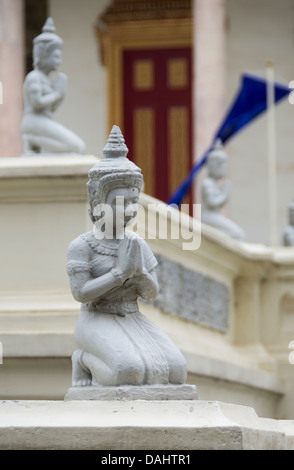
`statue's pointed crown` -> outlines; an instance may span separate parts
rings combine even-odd
[[[105,202],[108,191],[113,189],[132,186],[137,187],[140,191],[143,183],[143,177],[140,168],[127,158],[128,150],[123,136],[119,127],[117,126],[113,126],[103,151],[104,158],[103,158],[88,172],[89,180],[87,184],[89,201],[92,208],[99,203]]]
[[[105,158],[111,158],[126,157],[128,153],[128,149],[125,143],[125,141],[121,131],[119,127],[115,125],[112,128],[112,129],[108,138],[108,140],[103,150],[103,154]]]
[[[114,125],[110,133],[106,144],[103,150],[104,157],[91,169],[89,173],[89,177],[93,178],[98,178],[103,175],[109,174],[120,173],[132,173],[141,174],[140,168],[127,158],[128,150],[124,138],[120,129],[118,126]]]
[[[47,42],[56,41],[61,44],[63,43],[62,39],[56,34],[56,30],[53,19],[52,17],[48,17],[42,29],[42,33],[35,38],[34,39],[34,44],[41,42]]]
[[[48,17],[42,29],[42,32],[47,33],[55,33],[56,30],[53,19],[52,17]]]

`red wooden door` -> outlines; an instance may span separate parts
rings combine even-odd
[[[145,184],[144,192],[166,202],[176,188],[188,174],[192,164],[192,79],[191,48],[173,49],[133,50],[124,52],[123,61],[123,91],[123,130],[126,143],[129,149],[129,158],[139,165],[143,172]]]

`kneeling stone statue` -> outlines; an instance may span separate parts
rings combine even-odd
[[[245,241],[245,232],[234,222],[221,214],[221,209],[224,207],[228,200],[230,195],[231,189],[230,181],[227,180],[220,184],[218,183],[226,176],[227,168],[227,156],[224,152],[222,146],[221,141],[217,141],[213,150],[209,153],[207,162],[208,170],[208,175],[203,181],[201,190],[202,202],[202,214],[201,218],[204,223],[213,227],[232,238],[242,241]]]
[[[42,33],[35,38],[33,42],[34,69],[26,76],[23,87],[24,103],[24,111],[21,126],[21,131],[23,143],[23,156],[72,155],[80,155],[85,153],[86,147],[83,141],[73,132],[53,119],[53,114],[63,101],[66,92],[67,84],[67,79],[66,75],[57,71],[61,63],[63,42],[61,38],[55,33],[55,26],[52,18],[48,18],[42,30]]]
[[[90,170],[88,185],[89,212],[94,225],[94,230],[81,235],[69,244],[67,270],[73,297],[82,304],[74,335],[78,345],[72,356],[72,386],[68,391],[65,399],[120,399],[125,397],[151,399],[196,399],[196,385],[185,385],[187,371],[185,358],[169,337],[152,322],[139,312],[137,302],[138,296],[148,300],[155,298],[158,291],[156,272],[157,261],[146,242],[125,227],[136,214],[139,196],[143,181],[141,170],[127,158],[128,150],[119,128],[114,125],[104,150],[104,158]],[[101,214],[106,214],[106,207],[111,209],[109,218],[104,219],[105,225],[109,223],[114,230],[106,232],[95,230],[101,221]]]

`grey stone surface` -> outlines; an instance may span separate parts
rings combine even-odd
[[[241,240],[245,240],[245,232],[234,222],[223,215],[221,211],[228,201],[231,193],[231,183],[229,180],[221,181],[226,177],[227,171],[227,157],[222,149],[221,142],[217,141],[214,149],[209,153],[207,161],[208,175],[202,182],[201,193],[201,218],[203,222],[213,227],[227,235],[235,239]]]
[[[84,142],[73,132],[53,119],[53,115],[64,99],[67,87],[67,79],[66,75],[57,71],[61,63],[63,41],[59,38],[55,32],[55,26],[52,18],[48,18],[42,30],[42,33],[35,38],[33,42],[34,69],[26,76],[23,88],[24,102],[24,111],[21,126],[21,131],[23,142],[23,156],[40,155],[65,155],[84,154],[86,148]]]
[[[71,387],[67,392],[64,400],[135,400],[196,400],[197,398],[197,391],[196,386],[184,384],[182,385],[150,385],[132,386],[124,385],[116,387],[95,387],[91,386],[85,387]]]
[[[156,298],[149,302],[153,305],[168,313],[212,328],[223,332],[227,331],[228,325],[230,298],[230,293],[228,288],[223,284],[200,273],[195,272],[172,261],[161,255],[156,255],[158,263],[157,269],[157,273],[159,288],[159,292]]]

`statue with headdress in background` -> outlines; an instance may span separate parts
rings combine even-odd
[[[221,212],[222,209],[228,201],[231,193],[231,183],[229,180],[221,181],[226,177],[227,171],[227,156],[223,150],[221,141],[217,140],[215,146],[208,155],[207,163],[208,173],[207,177],[202,181],[201,196],[201,219],[204,223],[213,227],[232,238],[240,240],[245,240],[245,234],[243,230],[236,223],[224,216]]]
[[[67,86],[67,78],[65,74],[56,72],[61,63],[63,41],[55,32],[55,26],[52,18],[48,18],[42,30],[42,33],[35,38],[33,42],[33,62],[34,69],[26,76],[23,88],[24,100],[24,111],[21,128],[24,150],[22,155],[64,155],[81,154],[85,153],[85,144],[76,134],[53,119],[53,114],[60,105],[64,98]]]

